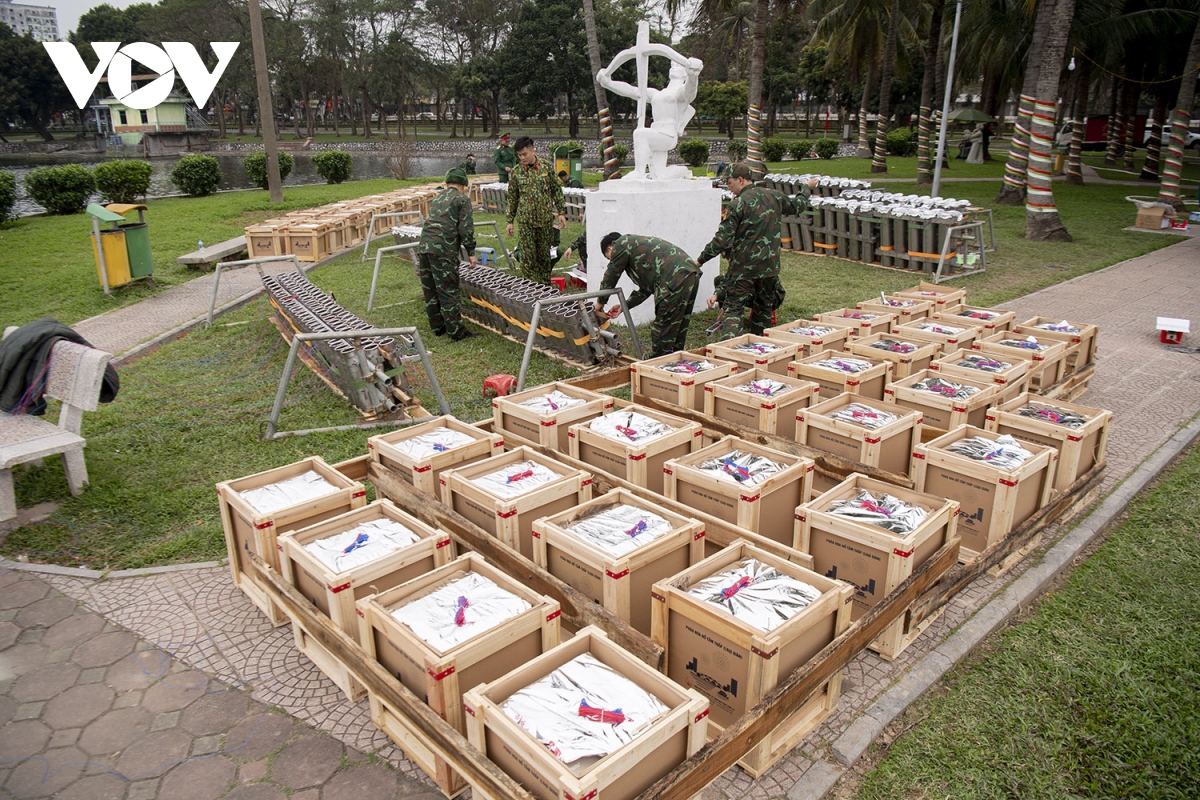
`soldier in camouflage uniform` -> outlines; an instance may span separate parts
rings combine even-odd
[[[461,168],[453,168],[445,176],[446,188],[431,201],[429,216],[423,224],[419,241],[417,273],[421,283],[428,320],[435,335],[447,335],[455,341],[476,336],[464,324],[461,319],[459,288],[459,267],[461,260],[461,249],[466,248],[472,269],[476,266],[473,212],[468,196],[468,178]]]
[[[519,164],[513,148],[510,146],[511,136],[507,133],[500,136],[499,145],[494,149],[493,160],[496,167],[499,183],[508,183],[510,179],[510,174]]]
[[[660,238],[612,232],[601,240],[601,252],[609,261],[600,286],[601,291],[614,289],[624,273],[639,287],[628,299],[629,309],[635,308],[653,295],[655,303],[655,317],[652,327],[653,357],[669,354],[685,348],[690,316],[698,294],[701,275],[700,267],[679,247]],[[607,312],[611,317],[620,313],[621,307],[616,305]],[[595,310],[603,312],[603,303],[598,301]]]
[[[464,161],[458,167],[463,170],[465,174],[470,175],[476,174],[476,158],[473,153],[468,153]]]
[[[729,169],[728,187],[736,196],[712,240],[701,253],[696,263],[701,264],[723,253],[729,261],[724,283],[724,297],[712,296],[708,301],[710,309],[719,301],[725,313],[725,332],[730,338],[745,333],[744,313],[748,305],[751,313],[749,331],[760,335],[769,324],[782,283],[779,278],[781,217],[796,215],[807,209],[809,192],[816,184],[815,178],[795,196],[789,197],[777,191],[753,185],[749,165],[740,161]]]
[[[542,283],[550,283],[551,271],[550,253],[556,225],[560,228],[566,225],[566,206],[561,184],[554,171],[552,164],[538,160],[532,138],[522,136],[516,143],[516,151],[520,164],[510,175],[508,192],[507,235],[512,237],[514,220],[520,223],[519,249],[521,254],[520,263],[522,274],[528,279]]]

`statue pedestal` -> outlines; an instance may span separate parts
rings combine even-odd
[[[586,195],[586,221],[589,259],[588,270],[588,291],[599,290],[608,261],[601,254],[600,241],[609,232],[654,236],[673,243],[695,258],[715,234],[721,220],[722,192],[711,187],[709,179],[645,180],[640,178],[604,181],[597,191]],[[719,272],[720,258],[703,264],[703,277],[694,310],[706,309],[706,299],[714,293],[714,279]],[[631,310],[635,324],[641,325],[654,319],[654,302],[653,298]],[[618,284],[629,298],[635,285],[624,275]],[[623,324],[623,316],[613,321]]]

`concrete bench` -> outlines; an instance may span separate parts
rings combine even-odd
[[[177,263],[189,267],[203,269],[211,269],[220,261],[240,258],[242,254],[247,252],[246,236],[242,235],[217,244],[177,257]]]

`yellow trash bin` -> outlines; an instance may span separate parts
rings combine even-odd
[[[97,268],[98,277],[106,293],[113,287],[129,283],[132,279],[125,232],[114,224],[111,229],[101,230],[100,222],[117,223],[125,222],[125,218],[98,204],[88,204],[86,211],[92,218],[93,231],[90,237]]]

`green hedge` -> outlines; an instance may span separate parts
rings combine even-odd
[[[84,209],[91,195],[95,192],[96,182],[92,171],[76,164],[62,166],[37,168],[29,172],[25,177],[26,192],[31,199],[45,208],[49,213],[66,215],[78,213]]]
[[[349,179],[352,173],[352,156],[344,151],[333,150],[316,152],[312,159],[317,174],[325,180],[327,184],[339,184]]]
[[[97,188],[109,203],[134,203],[138,197],[144,198],[149,190],[153,166],[147,162],[136,160],[116,160],[100,164],[95,169],[95,179]]]
[[[917,144],[917,133],[914,129],[906,127],[890,130],[886,137],[887,154],[900,157],[910,157],[916,154]]]
[[[814,146],[814,152],[819,157],[827,160],[831,159],[838,153],[839,147],[839,143],[837,139],[829,137],[824,137],[817,140]]]
[[[732,161],[741,161],[745,160],[747,153],[747,145],[745,141],[736,139],[728,141],[728,155]]]
[[[784,156],[787,151],[787,143],[781,137],[772,137],[765,139],[762,143],[762,152],[764,162],[773,163],[782,161]]]
[[[16,199],[16,182],[14,174],[4,170],[0,170],[0,224],[13,216],[12,211],[15,205]]]
[[[799,140],[790,146],[789,151],[793,159],[800,161],[810,156],[812,152],[812,143],[808,140]]]
[[[243,158],[243,166],[250,181],[261,189],[268,189],[267,165],[265,152],[257,152]],[[287,152],[277,152],[281,184],[288,177],[294,165],[294,158]]]
[[[694,167],[702,166],[706,164],[710,153],[710,149],[707,141],[702,139],[689,139],[679,143],[677,149],[680,156],[689,166]]]
[[[182,157],[170,173],[170,179],[179,190],[191,196],[203,197],[215,192],[219,186],[222,176],[219,163],[215,158],[201,154],[193,154]]]

